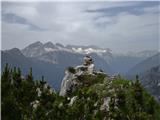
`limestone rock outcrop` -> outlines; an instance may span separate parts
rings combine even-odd
[[[76,66],[75,68],[71,67],[70,67],[65,71],[65,75],[62,81],[61,85],[60,94],[59,92],[60,96],[65,96],[70,94],[76,90],[77,88],[83,84],[82,81],[79,80],[79,77],[84,75],[86,74],[90,75],[94,75],[98,73],[101,73],[101,71],[97,71],[95,70],[93,61],[91,57],[90,56],[86,56],[85,58],[84,56],[84,61],[82,65]]]

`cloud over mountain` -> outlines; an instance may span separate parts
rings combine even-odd
[[[66,44],[73,44],[88,45],[92,44],[107,48],[110,48],[115,51],[131,51],[136,48],[137,51],[148,49],[158,49],[158,33],[159,35],[158,26],[158,17],[159,13],[158,9],[159,5],[159,2],[24,2],[26,3],[18,2],[2,2],[2,48],[5,49],[16,47],[23,48],[25,45],[38,40],[44,42],[49,40],[53,42],[60,42]]]

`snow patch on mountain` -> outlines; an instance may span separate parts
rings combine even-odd
[[[106,53],[108,51],[103,49],[98,49],[88,48],[84,49],[80,48],[72,48],[73,51],[77,53],[85,54],[98,53]]]
[[[46,52],[51,52],[56,50],[52,48],[44,48]]]
[[[59,51],[64,51],[71,52],[73,51],[69,49],[64,47],[58,46],[57,46]]]

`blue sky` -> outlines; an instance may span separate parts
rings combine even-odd
[[[80,45],[96,45],[103,48],[109,48],[113,50],[113,52],[125,52],[132,51],[153,50],[157,50],[159,45],[159,39],[160,35],[159,26],[160,28],[159,22],[160,10],[159,12],[160,2],[113,2],[108,2],[2,2],[2,49],[9,49],[14,47],[23,48],[27,45],[36,41],[46,42],[51,41],[54,43],[61,43],[65,45],[69,44]]]

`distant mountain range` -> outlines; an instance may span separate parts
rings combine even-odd
[[[143,86],[151,92],[149,93],[152,93],[160,102],[160,53],[157,53],[157,54],[142,61],[136,65],[131,69],[128,71],[127,76],[128,78],[132,79],[137,75],[139,75],[139,78]]]
[[[94,58],[96,58],[94,62],[97,67],[97,68],[102,69],[107,72],[109,73],[113,73],[113,72],[109,66],[106,60],[101,57],[103,55],[110,57],[111,57],[111,54],[108,49],[101,49],[97,47],[91,48],[91,46],[81,46],[81,49],[80,46],[64,46],[58,43],[56,44],[50,43],[52,42],[48,42],[44,44],[43,44],[40,42],[36,42],[32,44],[21,50],[22,54],[27,57],[43,61],[57,65],[66,67],[69,66],[75,66],[82,62],[83,61],[83,57],[87,54],[92,56],[94,60]]]
[[[153,67],[151,69],[144,72],[140,75],[140,79],[143,86],[153,95],[160,101],[160,65],[157,65],[159,66]]]
[[[146,71],[152,68],[153,67],[158,67],[156,66],[160,65],[160,53],[159,53],[155,54],[155,55],[148,58],[142,61],[137,64],[132,68],[129,70],[127,74],[130,75],[134,75],[142,73],[145,71]]]
[[[48,42],[44,44],[38,41],[39,42],[36,42],[32,44],[30,44],[30,45],[23,49],[22,48],[22,52],[25,56],[30,57],[34,57],[39,56],[43,54],[53,52],[51,53],[58,51],[63,51],[72,53],[87,54],[95,53],[99,55],[108,54],[109,54],[111,50],[109,49],[105,49],[99,48],[95,46],[79,46],[71,45],[63,46],[63,45],[58,43],[54,44],[52,42]]]
[[[97,69],[101,69],[105,71],[106,73],[111,74],[117,74],[119,73],[124,75],[127,73],[131,73],[143,71],[143,64],[141,69],[137,68],[134,69],[135,66],[139,66],[138,63],[140,63],[152,56],[153,56],[158,52],[154,51],[143,51],[138,53],[122,55],[118,54],[114,54],[110,49],[103,49],[96,46],[81,46],[69,45],[65,46],[61,44],[58,43],[54,44],[51,42],[44,43],[44,44],[38,41],[25,47],[24,49],[20,50],[16,48],[10,50],[6,50],[2,51],[2,70],[7,62],[8,63],[12,66],[16,66],[21,68],[23,73],[27,73],[28,69],[31,67],[33,68],[33,72],[34,76],[38,79],[42,74],[55,89],[59,90],[60,84],[62,79],[64,75],[64,71],[67,67],[72,66],[76,66],[83,61],[83,57],[86,55],[91,55],[94,60],[95,65]],[[151,62],[146,64],[150,64],[150,67],[154,67]]]

